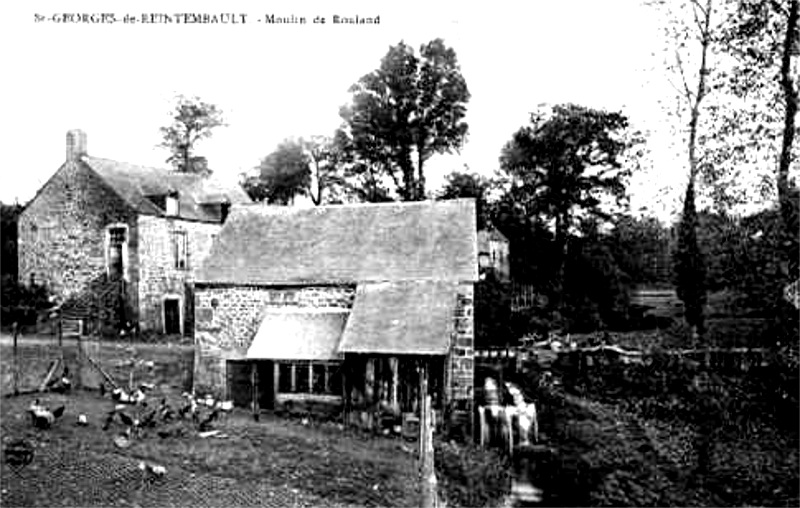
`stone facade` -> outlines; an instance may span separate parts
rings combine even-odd
[[[226,361],[244,359],[251,342],[267,310],[286,306],[320,308],[351,308],[355,297],[355,286],[316,286],[284,288],[229,286],[225,287],[201,286],[195,289],[195,340],[196,344],[195,375],[195,389],[200,393],[213,393],[219,396],[226,396]],[[447,363],[446,384],[448,388],[446,396],[459,407],[467,407],[473,398],[474,358],[474,292],[472,283],[463,283],[458,288],[457,303],[453,318],[454,328]]]
[[[195,374],[195,390],[201,393],[213,393],[223,397],[226,391],[225,362],[229,360],[243,359],[267,310],[286,307],[331,308],[351,308],[355,297],[355,286],[312,286],[285,288],[230,286],[226,287],[208,287],[200,286],[195,289],[195,341],[196,345]]]
[[[78,161],[67,161],[42,188],[19,217],[18,238],[19,280],[27,285],[32,279],[38,284],[45,284],[54,293],[63,299],[78,298],[91,288],[102,284],[107,274],[105,245],[106,239],[106,227],[110,224],[122,225],[128,228],[126,278],[129,290],[127,297],[132,306],[136,308],[137,296],[135,292],[138,261],[136,254],[138,242],[136,216],[119,196],[99,177]]]
[[[138,264],[139,325],[142,331],[164,332],[164,298],[179,298],[182,316],[183,332],[186,336],[191,334],[194,319],[192,288],[195,273],[201,262],[209,253],[214,236],[221,228],[220,224],[184,220],[175,218],[140,215],[137,221],[137,227],[141,240],[138,244],[137,258],[144,261]],[[185,264],[178,264],[176,258],[176,249],[181,235],[186,248]]]
[[[32,282],[44,285],[65,304],[65,311],[85,316],[99,327],[115,330],[126,321],[137,325],[141,331],[160,333],[164,331],[164,299],[170,297],[179,299],[181,330],[186,336],[192,333],[194,316],[192,287],[195,272],[209,252],[215,235],[221,227],[221,223],[196,221],[173,217],[161,217],[140,212],[82,159],[86,154],[86,135],[70,132],[67,137],[67,161],[42,188],[21,213],[18,224],[19,281],[24,284]],[[112,277],[110,245],[112,233],[124,229],[120,250],[122,273],[121,279]],[[182,235],[186,253],[184,265],[176,266],[175,241],[178,234]],[[125,288],[121,299],[120,288]]]
[[[448,359],[448,372],[451,401],[457,405],[461,405],[472,400],[473,396],[474,374],[474,287],[472,283],[461,283],[458,290],[458,299],[454,313],[454,328],[451,346],[451,353]]]

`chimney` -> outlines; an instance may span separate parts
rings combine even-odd
[[[80,130],[71,130],[67,132],[66,141],[66,151],[67,161],[78,161],[82,156],[87,155],[87,138],[85,133]]]

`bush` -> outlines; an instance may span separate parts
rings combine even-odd
[[[22,326],[36,326],[39,312],[52,306],[49,292],[45,286],[38,285],[28,286],[18,283],[15,277],[4,275],[2,279],[2,294],[0,298],[2,302],[2,315],[1,320],[4,325],[10,325],[15,322]]]
[[[495,451],[482,449],[472,445],[457,445],[451,442],[435,442],[435,465],[438,479],[448,506],[467,507],[498,506],[510,488],[511,470],[506,460]]]

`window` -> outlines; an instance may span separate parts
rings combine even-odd
[[[188,268],[188,239],[186,231],[175,231],[173,234],[173,243],[174,265],[175,268],[184,270]]]
[[[340,362],[317,362],[301,361],[299,362],[280,362],[279,367],[279,378],[278,389],[280,393],[291,394],[336,395],[341,393]]]
[[[113,278],[120,277],[125,275],[127,234],[127,228],[123,226],[112,226],[107,229],[107,274]]]

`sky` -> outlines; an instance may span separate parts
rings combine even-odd
[[[436,156],[429,164],[429,185],[437,187],[446,173],[465,168],[490,176],[497,167],[500,150],[538,105],[569,102],[626,113],[634,126],[650,131],[657,160],[669,157],[664,114],[657,102],[666,92],[658,51],[661,43],[657,16],[637,0],[542,0],[460,3],[451,1],[359,2],[353,0],[248,2],[232,0],[225,2],[68,2],[42,1],[5,3],[0,23],[3,78],[0,86],[3,120],[0,124],[4,157],[0,201],[26,203],[65,160],[65,133],[72,128],[87,132],[89,155],[163,168],[168,154],[159,144],[159,127],[167,124],[175,95],[197,96],[222,108],[227,125],[196,147],[218,177],[233,179],[253,168],[285,138],[331,134],[340,123],[338,108],[349,101],[348,88],[363,75],[375,69],[390,46],[402,40],[416,47],[438,36],[455,49],[472,98],[467,105],[468,141],[459,154]],[[103,24],[53,21],[53,14],[113,13],[118,20],[129,14],[180,12],[247,15],[245,24]],[[633,209],[643,208],[667,218],[675,201],[657,202],[664,190],[686,180],[682,165],[669,164],[669,170],[654,168],[636,177],[630,186]],[[378,25],[334,25],[333,16],[381,16]],[[262,21],[266,15],[306,17],[307,24],[267,24]],[[312,22],[317,15],[328,19],[324,26]]]

